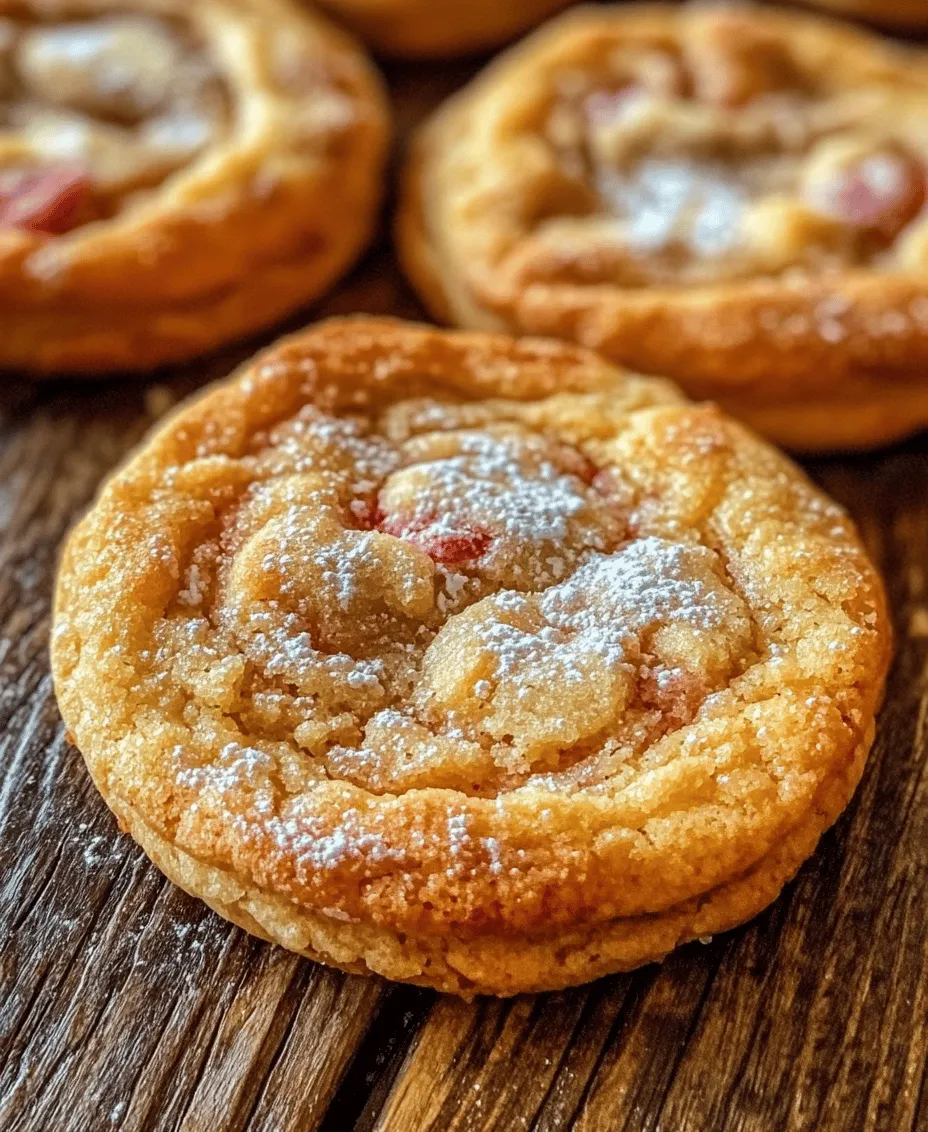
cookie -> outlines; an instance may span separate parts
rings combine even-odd
[[[379,51],[389,55],[411,58],[456,56],[490,48],[513,38],[568,4],[568,0],[467,0],[463,3],[458,0],[321,0],[322,6],[347,25]]]
[[[388,131],[387,113],[378,77],[353,40],[320,17],[288,0],[133,0],[128,4],[99,0],[0,0],[0,320],[0,367],[41,374],[139,369],[184,359],[264,327],[320,294],[349,264],[369,237],[378,205]]]
[[[735,926],[772,901],[847,802],[863,769],[887,666],[890,635],[883,591],[848,519],[785,458],[713,407],[690,404],[668,382],[634,376],[569,343],[437,330],[382,318],[326,322],[277,346],[170,418],[111,479],[67,543],[58,578],[52,649],[55,688],[66,724],[107,804],[168,877],[247,930],[325,963],[466,995],[555,989],[657,959],[682,942]]]
[[[558,335],[597,349],[624,365],[675,379],[693,396],[713,398],[778,441],[800,449],[867,447],[913,432],[928,422],[928,214],[925,201],[928,97],[926,56],[840,23],[792,11],[630,5],[579,9],[557,19],[494,63],[428,121],[411,148],[398,224],[398,244],[408,275],[435,316],[465,327]]]

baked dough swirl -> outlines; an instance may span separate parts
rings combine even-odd
[[[407,167],[398,241],[408,273],[434,314],[462,326],[564,336],[600,350],[625,365],[674,378],[697,397],[711,397],[784,444],[809,449],[873,445],[915,430],[928,421],[928,213],[926,206],[928,71],[924,52],[907,51],[860,30],[804,14],[763,9],[630,5],[572,11],[510,51],[437,112],[418,135]]]
[[[345,34],[286,0],[135,0],[131,5],[105,0],[0,0],[0,366],[40,373],[145,368],[191,356],[262,327],[319,294],[350,262],[369,235],[377,206],[388,128],[379,81],[359,49]]]
[[[789,461],[716,410],[687,403],[670,384],[621,372],[589,352],[556,342],[434,330],[388,320],[350,319],[322,324],[283,343],[169,419],[109,482],[68,541],[58,581],[52,651],[56,691],[66,723],[108,805],[169,877],[248,930],[330,964],[457,992],[506,994],[564,986],[661,957],[680,942],[741,923],[773,899],[847,802],[862,771],[888,661],[889,633],[883,590],[848,520]]]

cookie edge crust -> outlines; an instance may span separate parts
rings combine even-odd
[[[141,308],[135,321],[119,311],[118,324],[107,322],[100,307],[100,322],[83,321],[78,314],[73,331],[61,335],[62,318],[53,312],[36,312],[37,317],[28,322],[15,313],[8,319],[0,312],[0,341],[5,342],[10,361],[0,357],[0,369],[24,370],[33,380],[52,380],[61,376],[103,380],[122,372],[146,373],[166,364],[190,362],[209,352],[258,334],[300,307],[323,297],[328,288],[352,266],[368,244],[375,226],[376,204],[371,206],[368,227],[354,231],[351,240],[330,247],[323,257],[316,253],[270,264],[248,273],[240,282],[199,300],[163,307]],[[308,280],[316,281],[308,294]]]
[[[928,362],[928,325],[907,317],[908,332],[872,336],[873,327],[919,303],[928,303],[928,280],[911,271],[884,275],[865,270],[847,271],[836,288],[815,280],[801,288],[761,276],[738,284],[712,284],[698,288],[620,288],[609,285],[535,284],[501,299],[480,286],[480,274],[464,269],[443,244],[441,197],[430,186],[467,131],[469,111],[480,108],[500,77],[518,73],[521,62],[561,36],[627,18],[640,21],[650,15],[671,26],[680,18],[677,8],[651,3],[628,15],[620,5],[597,9],[581,6],[560,16],[500,56],[429,116],[414,134],[402,165],[393,236],[402,270],[431,314],[445,324],[478,330],[557,337],[597,351],[617,365],[674,379],[693,398],[717,398],[732,415],[748,420],[773,440],[803,452],[863,448],[905,437],[928,424],[928,407],[921,395],[906,403],[907,385],[919,393],[921,375]],[[787,13],[761,5],[760,12],[778,26],[791,19],[806,30],[836,30],[867,52],[883,42],[880,36],[823,14]],[[844,345],[828,343],[816,329],[814,314],[821,303],[837,299],[848,304]],[[844,399],[842,386],[849,381],[863,387],[882,410],[876,426]],[[789,415],[811,397],[825,408],[817,417],[816,435]],[[801,321],[806,325],[784,345],[779,328]],[[928,51],[924,73],[928,82]]]
[[[559,990],[662,960],[679,946],[743,925],[771,905],[815,851],[820,839],[846,808],[860,780],[876,730],[873,723],[844,771],[823,783],[814,810],[780,844],[740,877],[663,914],[613,920],[548,936],[497,936],[460,939],[453,936],[411,936],[344,920],[296,905],[280,896],[261,891],[239,877],[194,858],[161,836],[134,810],[94,781],[122,829],[129,833],[153,863],[174,884],[205,903],[220,916],[253,935],[315,961],[351,974],[375,975],[472,999],[476,995],[508,996]]]

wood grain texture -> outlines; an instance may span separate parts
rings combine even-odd
[[[928,446],[925,438],[874,456],[813,462],[809,472],[851,510],[888,580],[900,643],[877,739],[861,789],[852,805],[780,900],[752,924],[707,943],[688,946],[663,964],[561,994],[466,1004],[421,991],[331,972],[249,938],[164,881],[112,821],[65,736],[54,703],[46,656],[50,592],[59,542],[109,470],[154,421],[150,408],[223,374],[254,348],[253,342],[177,373],[81,388],[62,383],[35,389],[11,379],[0,396],[0,1126],[11,1132],[219,1132],[522,1132],[779,1132],[920,1132],[928,1128]],[[361,311],[422,315],[397,273],[385,241],[323,306],[291,320],[292,328],[319,314]],[[459,67],[394,73],[391,77],[404,129],[467,74]]]

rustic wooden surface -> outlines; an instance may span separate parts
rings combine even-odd
[[[928,437],[872,456],[812,462],[810,473],[851,510],[888,578],[900,644],[875,747],[857,799],[777,903],[748,927],[682,950],[663,964],[561,994],[467,1004],[422,991],[335,973],[252,939],[167,883],[113,821],[65,737],[52,692],[46,653],[50,593],[58,545],[106,472],[136,442],[165,400],[227,371],[254,343],[179,373],[87,387],[62,383],[36,388],[11,380],[0,394],[0,1087],[0,1128],[9,1132],[93,1132],[110,1129],[197,1132],[374,1132],[548,1132],[575,1127],[589,1132],[839,1132],[928,1130],[928,776]],[[321,310],[420,313],[392,265],[385,240]],[[458,66],[391,75],[402,128],[467,73]]]

